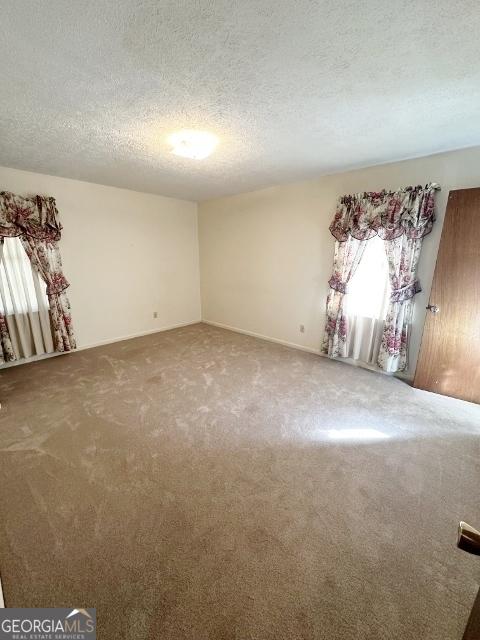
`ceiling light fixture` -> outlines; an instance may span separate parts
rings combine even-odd
[[[171,134],[167,140],[172,147],[172,153],[179,156],[195,159],[203,159],[209,156],[215,149],[219,141],[215,135],[206,131],[190,130],[185,129]]]

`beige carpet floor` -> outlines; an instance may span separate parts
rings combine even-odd
[[[480,526],[480,407],[413,389],[399,380],[206,325],[199,324],[1,371],[0,379],[0,569],[7,606],[96,606],[100,639],[220,640],[342,639],[390,640],[459,640],[480,581],[480,560],[455,549],[456,528],[459,518]]]

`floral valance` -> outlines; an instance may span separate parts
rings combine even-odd
[[[10,237],[21,236],[44,240],[56,241],[60,239],[62,227],[58,219],[58,213],[54,197],[35,196],[31,197],[22,197],[3,190],[0,194],[0,237]]]
[[[411,238],[421,238],[431,231],[435,219],[434,206],[434,195],[436,190],[440,188],[436,183],[430,183],[423,187],[419,186],[402,188],[396,191],[366,192],[342,196],[338,201],[335,216],[330,228],[331,233],[338,241],[343,242],[351,236],[359,240],[365,240],[377,235],[385,240],[391,240],[404,234]]]

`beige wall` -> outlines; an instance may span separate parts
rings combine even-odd
[[[0,167],[0,189],[26,195],[37,193],[56,197],[64,232],[60,245],[66,274],[71,283],[70,296],[79,347],[89,346],[199,320],[201,315],[206,320],[313,350],[318,350],[323,332],[325,304],[332,262],[334,241],[328,230],[337,197],[345,193],[436,181],[443,187],[437,198],[437,222],[431,235],[425,239],[419,269],[423,291],[417,297],[412,338],[410,375],[414,370],[449,189],[480,186],[480,151],[479,147],[471,149],[355,171],[205,202],[199,205],[199,240],[197,236],[197,205],[191,202]],[[198,240],[200,244],[202,314],[200,314]],[[299,331],[299,324],[305,325],[305,334]]]
[[[199,276],[197,222],[197,205],[191,202],[56,177],[4,168],[0,168],[0,190],[7,190],[22,195],[41,194],[55,197],[64,229],[60,245],[65,273],[71,284],[69,292],[78,346],[85,347],[176,325],[198,321],[200,316]],[[158,311],[158,319],[153,318],[153,311]]]
[[[281,186],[206,202],[199,205],[199,226],[202,310],[203,319],[315,350],[320,347],[325,317],[324,311],[333,256],[334,240],[328,230],[337,197],[345,193],[396,188],[411,184],[424,184],[430,181],[438,182],[443,187],[437,198],[437,221],[432,232],[424,241],[419,270],[423,291],[417,295],[410,355],[410,377],[414,371],[433,274],[448,193],[452,189],[480,186],[480,147],[329,176],[306,182]],[[299,324],[305,324],[305,334],[299,332]]]

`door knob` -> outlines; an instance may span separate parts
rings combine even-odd
[[[440,310],[438,306],[430,304],[428,304],[426,308],[428,310],[435,314],[439,312]]]
[[[457,547],[469,553],[476,555],[480,555],[480,531],[478,531],[470,525],[463,521],[459,522],[458,532]]]

